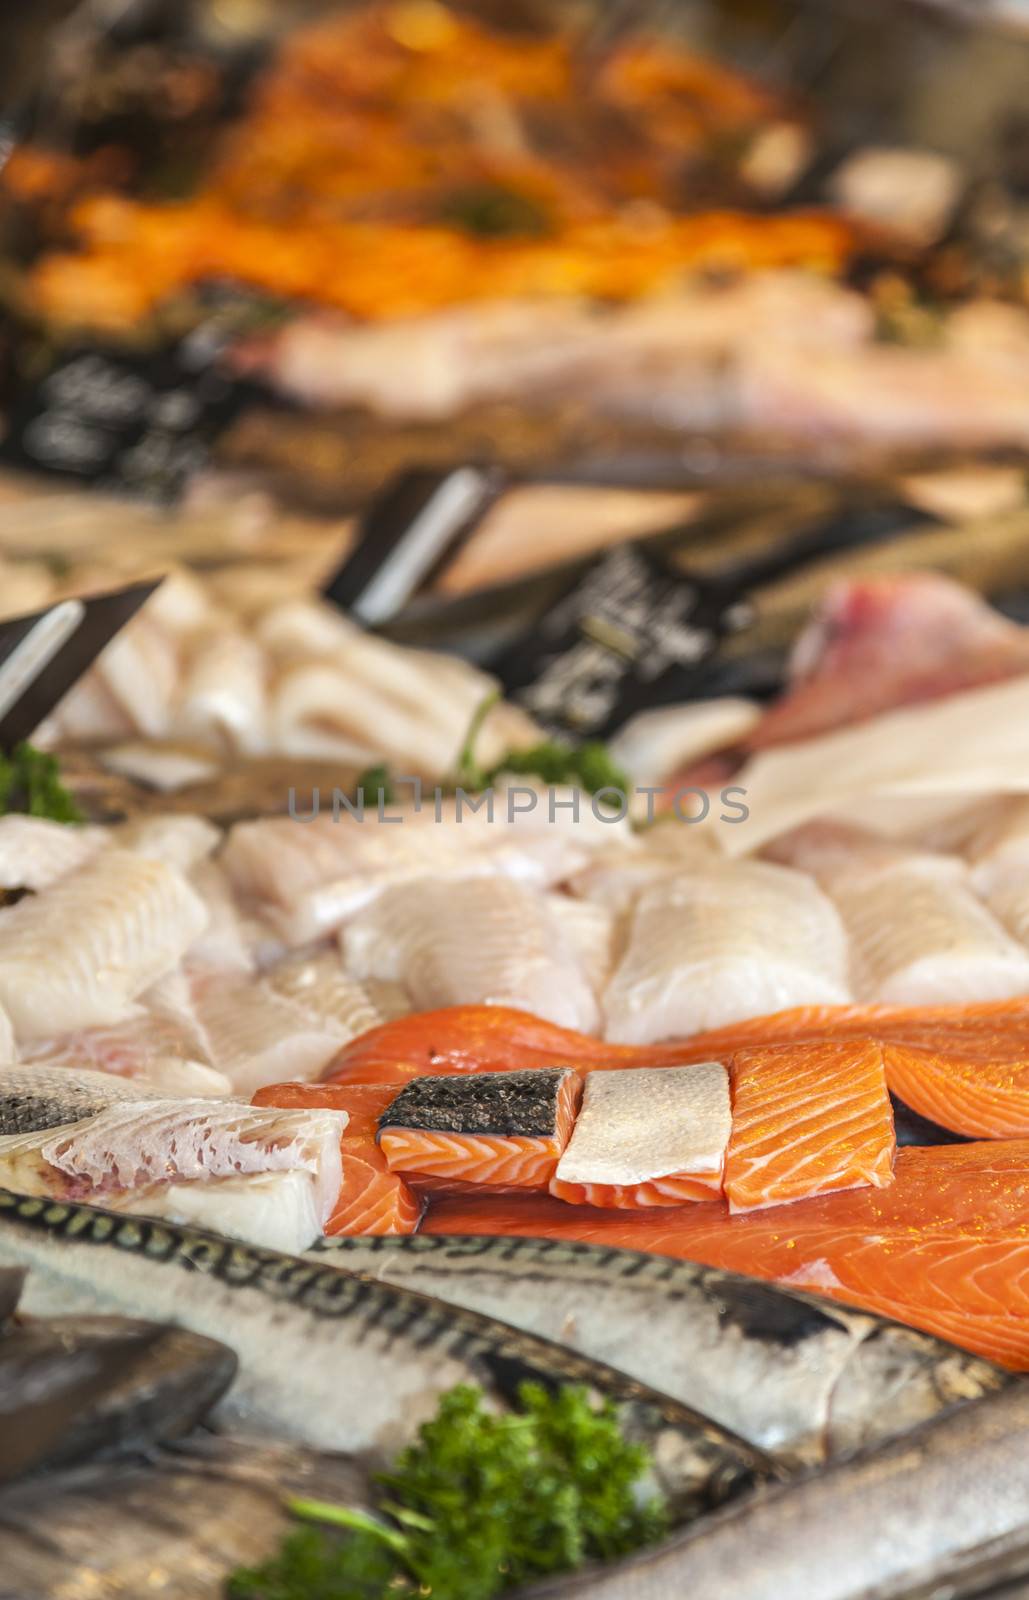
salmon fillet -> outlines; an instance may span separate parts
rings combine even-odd
[[[924,1006],[862,1005],[797,1007],[692,1036],[684,1041],[636,1047],[615,1045],[554,1026],[519,1010],[485,1007],[458,1007],[399,1019],[367,1033],[342,1050],[327,1070],[333,1081],[401,1084],[422,1074],[447,1075],[565,1065],[592,1070],[675,1066],[707,1060],[728,1060],[744,1048],[825,1039],[874,1039],[883,1045],[888,1087],[915,1111],[952,1131],[971,1137],[1029,1137],[1029,998],[1016,998],[983,1003]]]
[[[429,1179],[519,1188],[547,1188],[571,1134],[582,1090],[582,1081],[573,1070],[555,1068],[536,1071],[478,1074],[474,1078],[426,1077],[413,1081],[397,1096],[379,1121],[379,1147],[390,1169]]]
[[[866,1184],[882,1187],[892,1181],[895,1135],[881,1046],[871,1041],[825,1041],[742,1051],[731,1063],[733,1118],[725,1171],[725,1192],[731,1212],[745,1212]]]
[[[1029,1365],[1029,1139],[906,1149],[897,1152],[894,1183],[884,1189],[867,1187],[731,1217],[719,1203],[630,1213],[567,1206],[547,1196],[442,1200],[430,1210],[423,1230],[440,1234],[491,1234],[562,1238],[689,1259],[810,1290],[905,1322],[1021,1371]]]
[[[424,1204],[398,1174],[391,1172],[376,1142],[377,1122],[395,1095],[395,1088],[366,1085],[318,1085],[287,1083],[268,1086],[256,1092],[253,1104],[289,1107],[327,1107],[348,1112],[349,1120],[341,1138],[342,1177],[339,1195],[323,1230],[329,1235],[394,1235],[415,1233],[423,1214]]]

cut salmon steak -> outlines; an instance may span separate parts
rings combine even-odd
[[[892,1181],[895,1140],[892,1109],[886,1083],[882,1046],[865,1040],[818,1041],[742,1051],[731,1059],[733,1119],[726,1164],[725,1192],[731,1212],[745,1212],[864,1185],[883,1187]]]
[[[633,1212],[567,1206],[548,1196],[447,1198],[431,1206],[423,1230],[435,1234],[515,1235],[567,1239],[688,1259],[809,1290],[900,1320],[1019,1370],[1029,1370],[1029,1139],[903,1149],[896,1154],[895,1181],[886,1189],[867,1187],[731,1217],[720,1203]]]
[[[391,1172],[376,1142],[377,1121],[395,1096],[395,1088],[370,1085],[322,1085],[283,1083],[257,1090],[253,1104],[293,1108],[324,1107],[347,1112],[349,1120],[341,1138],[342,1178],[338,1197],[323,1230],[329,1235],[398,1235],[415,1233],[424,1211],[424,1203],[398,1174]]]
[[[582,1090],[582,1078],[569,1068],[553,1068],[534,1071],[490,1073],[462,1079],[449,1076],[420,1078],[407,1084],[379,1118],[378,1144],[390,1170],[414,1177],[513,1188],[546,1189],[571,1135]]]

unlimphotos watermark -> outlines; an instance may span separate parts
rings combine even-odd
[[[742,823],[749,815],[745,789],[735,785],[722,788],[717,794],[696,786],[639,786],[628,790],[610,785],[590,794],[579,789],[548,786],[513,785],[476,791],[426,786],[418,776],[399,775],[389,778],[393,793],[402,787],[411,792],[401,801],[387,798],[383,789],[358,790],[356,796],[334,786],[324,805],[321,788],[313,788],[305,804],[299,800],[295,787],[288,790],[287,815],[299,823],[308,823],[323,815],[338,823],[345,817],[355,820],[400,825],[411,815],[431,811],[436,822],[462,822],[469,816],[484,817],[487,822],[515,822],[517,818],[540,812],[550,824],[567,815],[575,822],[588,810],[598,822],[617,824],[631,816],[634,821],[652,823],[658,815],[671,815],[688,826],[706,821],[718,804],[717,821],[729,824]]]

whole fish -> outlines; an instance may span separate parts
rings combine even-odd
[[[161,1600],[224,1600],[226,1575],[239,1565],[256,1565],[272,1555],[292,1526],[283,1502],[289,1493],[353,1505],[367,1504],[365,1476],[346,1458],[323,1456],[294,1445],[195,1433],[187,1442],[156,1452],[146,1461],[99,1462],[28,1478],[0,1490],[0,1598],[13,1600],[135,1600],[142,1595],[159,1595]]]
[[[1029,1553],[1029,1385],[1020,1384],[1003,1394],[992,1396],[927,1423],[904,1438],[716,1515],[696,1530],[628,1562],[532,1588],[532,1596],[590,1600],[702,1600],[778,1600],[801,1595],[807,1600],[949,1600],[982,1593],[982,1575],[1001,1553],[1025,1575]]]
[[[143,1352],[117,1372],[110,1383],[91,1403],[71,1414],[57,1441],[41,1458],[48,1470],[86,1460],[100,1453],[152,1451],[154,1447],[185,1436],[200,1423],[230,1385],[237,1370],[237,1360],[228,1345],[176,1328],[160,1328]],[[121,1338],[126,1330],[148,1326],[117,1317],[52,1319],[41,1325],[52,1332],[73,1324],[77,1333],[100,1344]]]
[[[478,1384],[497,1401],[509,1400],[520,1381],[583,1383],[618,1402],[624,1427],[650,1449],[659,1479],[682,1518],[710,1508],[777,1472],[769,1457],[713,1421],[603,1364],[489,1318],[334,1266],[233,1243],[213,1234],[0,1190],[0,1263],[28,1266],[24,1305],[31,1314],[130,1312],[216,1338],[229,1334],[241,1370],[220,1411],[225,1420],[319,1448],[343,1450],[378,1463],[394,1454],[434,1412],[441,1394],[458,1383]]]
[[[998,1390],[1014,1380],[994,1364],[916,1330],[807,1294],[685,1261],[555,1238],[421,1236],[327,1239],[309,1253],[311,1259],[335,1261],[376,1281],[407,1286],[553,1339],[644,1380],[716,1420],[787,1464],[817,1463],[894,1436],[956,1403]]]
[[[104,1394],[158,1337],[160,1330],[150,1324],[118,1318],[116,1325],[98,1333],[95,1319],[62,1319],[15,1328],[0,1339],[0,1482],[11,1480],[35,1465],[58,1443],[70,1420]]]

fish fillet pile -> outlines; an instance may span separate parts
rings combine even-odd
[[[436,778],[451,769],[475,711],[495,686],[492,678],[454,657],[396,646],[377,639],[346,620],[336,608],[292,589],[289,579],[271,568],[224,583],[179,571],[166,578],[143,612],[116,638],[39,732],[40,744],[103,744],[111,767],[168,790],[215,775],[223,758],[275,756],[330,761],[359,770],[386,759],[402,771]],[[486,717],[479,754],[486,763],[538,736],[531,721],[515,707],[500,704]],[[44,571],[13,563],[1,569],[15,580],[5,614],[38,608],[59,597],[62,586]],[[96,575],[87,571],[80,581],[95,587]],[[147,747],[157,741],[172,745],[171,750]]]
[[[750,811],[743,824],[663,818],[648,826],[529,781],[471,812],[457,798],[259,819],[221,830],[199,816],[157,815],[107,828],[0,817],[0,1179],[31,1194],[100,1199],[116,1208],[204,1223],[257,1242],[304,1248],[322,1234],[405,1233],[473,1215],[515,1232],[542,1219],[559,1231],[609,1227],[626,1242],[803,1281],[1027,1366],[1012,1234],[1029,1123],[1029,784],[1016,711],[1029,711],[1024,632],[941,579],[871,580],[831,596],[798,652],[794,687],[766,714],[730,719],[735,747],[718,758],[739,781]],[[961,1139],[999,1142],[896,1151],[895,1104]],[[392,689],[422,669],[389,647],[373,643]],[[642,723],[628,741],[642,782],[658,757]],[[896,618],[922,615],[909,661],[898,660]],[[311,620],[285,613],[267,638],[303,638]],[[853,697],[854,659],[862,662],[868,706]],[[150,679],[119,669],[141,705]],[[233,682],[223,663],[209,681],[219,694]]]

